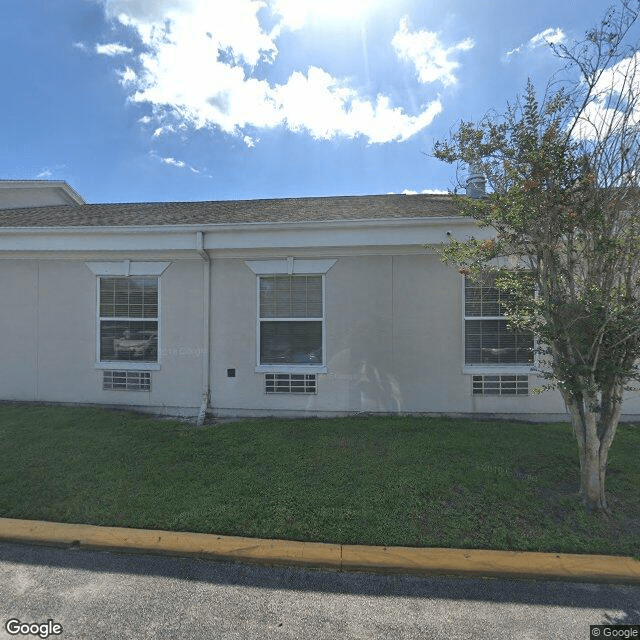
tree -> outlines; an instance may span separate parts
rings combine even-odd
[[[508,294],[506,305],[511,327],[532,332],[537,339],[537,370],[550,382],[542,388],[558,388],[565,402],[578,445],[580,465],[580,493],[587,510],[609,513],[604,488],[608,454],[621,415],[623,392],[640,376],[637,364],[640,357],[640,171],[640,53],[637,45],[628,44],[640,13],[640,0],[625,0],[608,10],[601,22],[579,43],[549,45],[563,64],[540,101],[532,84],[501,116],[489,115],[477,123],[463,121],[447,140],[435,143],[434,155],[443,161],[472,168],[472,173],[482,173],[488,182],[488,194],[479,198],[455,196],[462,214],[474,218],[479,226],[493,229],[493,240],[451,241],[442,251],[442,259],[476,280],[484,273],[495,277],[495,286]]]

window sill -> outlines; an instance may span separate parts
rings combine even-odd
[[[95,364],[95,368],[101,370],[139,370],[156,371],[161,369],[160,363],[146,362],[132,362],[128,361],[116,362],[108,361],[110,362],[99,362]]]
[[[507,375],[530,374],[534,374],[533,365],[507,365],[503,364],[489,365],[483,364],[485,365],[463,365],[463,374],[476,375],[498,375],[502,374]]]
[[[255,369],[255,373],[280,373],[303,374],[316,374],[327,373],[328,370],[326,365],[258,365]]]

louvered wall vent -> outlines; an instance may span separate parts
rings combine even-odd
[[[474,375],[472,378],[472,393],[475,395],[528,395],[529,392],[528,375]]]
[[[103,371],[103,390],[147,391],[151,391],[151,373],[142,371]]]
[[[265,374],[265,390],[267,394],[276,393],[310,393],[315,394],[317,391],[315,374]]]

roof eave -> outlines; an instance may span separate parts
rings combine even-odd
[[[396,227],[419,226],[437,226],[445,223],[457,226],[474,225],[472,219],[461,216],[430,216],[432,217],[376,218],[306,221],[272,221],[176,224],[139,225],[43,226],[0,227],[0,234],[84,234],[88,233],[99,234],[134,234],[151,232],[155,233],[214,232],[237,231],[247,229],[268,231],[278,228],[313,230],[317,228],[334,229],[358,227],[362,228],[388,226]]]

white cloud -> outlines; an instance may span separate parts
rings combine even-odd
[[[46,180],[50,179],[57,175],[64,175],[66,172],[66,164],[59,164],[54,166],[44,167],[36,174],[36,178]]]
[[[127,66],[124,70],[118,70],[117,73],[120,78],[120,82],[123,86],[128,84],[132,84],[136,82],[138,78],[134,70]]]
[[[179,160],[175,158],[170,156],[166,157],[159,157],[153,153],[150,153],[151,157],[158,159],[164,164],[173,167],[180,169],[187,169],[193,173],[197,174],[201,174],[201,171],[191,166],[182,160]]]
[[[168,165],[180,168],[182,168],[186,167],[186,163],[184,161],[178,160],[172,157],[164,157],[160,159],[163,163]]]
[[[594,98],[586,107],[575,129],[574,135],[579,138],[590,139],[602,139],[621,127],[638,127],[640,123],[640,105],[637,98],[640,93],[640,52],[632,56],[624,59],[603,72],[593,91]],[[617,104],[621,104],[621,110],[613,107]]]
[[[337,135],[352,137],[364,135],[373,143],[381,143],[396,140],[405,140],[427,126],[442,109],[440,102],[436,100],[430,103],[419,116],[409,116],[399,107],[392,107],[388,97],[379,95],[374,103],[360,98],[355,91],[343,86],[322,69],[310,67],[306,76],[298,71],[291,75],[287,84],[276,88],[274,92],[275,101],[289,128],[294,131],[307,130],[315,139],[329,139]]]
[[[163,126],[157,127],[154,131],[152,137],[155,138],[159,137],[165,134],[171,133],[175,133],[176,129],[173,125],[164,125]]]
[[[403,195],[429,194],[434,195],[447,195],[450,193],[446,190],[434,189],[425,189],[418,192],[418,191],[408,189],[404,189],[401,193]]]
[[[130,92],[130,98],[133,102],[150,104],[160,123],[169,115],[176,122],[198,128],[213,127],[230,134],[243,136],[245,127],[265,129],[283,126],[293,131],[303,131],[318,139],[363,136],[373,143],[405,140],[425,128],[442,109],[439,99],[424,103],[417,114],[410,114],[382,93],[374,98],[362,95],[348,84],[315,65],[293,72],[282,83],[272,83],[264,76],[279,55],[275,40],[281,23],[268,34],[259,21],[259,12],[268,5],[260,0],[104,0],[108,16],[136,30],[146,50],[139,55],[135,71],[128,68],[120,72],[121,82]],[[433,64],[440,65],[437,78],[446,83],[454,80],[452,73],[458,65],[447,56],[471,47],[469,40],[446,49],[437,49]],[[420,65],[425,54],[414,47],[405,48]],[[399,36],[402,47],[402,37],[421,36],[407,31]],[[167,131],[168,127],[162,126],[155,131]],[[255,144],[258,140],[250,137],[248,143]],[[283,0],[270,0],[280,6]],[[363,0],[342,0],[346,2],[363,2]],[[255,71],[260,63],[260,75]]]
[[[187,4],[181,0],[106,0],[104,2],[107,14],[111,19],[128,20],[134,20],[146,23],[161,23],[167,16],[171,16],[174,12],[183,10],[181,8]]]
[[[106,0],[107,15],[118,19],[122,24],[136,28],[145,45],[156,51],[166,44],[177,44],[191,53],[217,58],[219,51],[231,51],[235,61],[242,60],[253,67],[262,59],[271,59],[278,53],[274,42],[261,28],[257,14],[266,4],[258,0],[155,0]],[[200,58],[192,58],[193,65],[199,63]]]
[[[548,44],[561,44],[565,39],[565,35],[561,28],[548,28],[533,36],[528,43],[529,48],[531,49]]]
[[[88,52],[88,48],[86,44],[82,42],[76,42],[72,43],[72,46],[84,52]]]
[[[561,44],[566,40],[566,35],[560,27],[553,28],[549,27],[530,38],[526,45],[526,47],[530,50],[536,49],[543,46],[551,44]],[[505,59],[509,59],[512,56],[521,53],[525,45],[520,45],[505,53]]]
[[[119,43],[108,43],[106,44],[96,44],[95,49],[98,54],[110,56],[110,57],[132,53],[133,49]]]
[[[255,147],[256,143],[259,142],[259,138],[257,139],[254,138],[248,135],[244,135],[243,140],[244,144],[249,148],[251,148]]]
[[[404,17],[400,22],[399,29],[393,37],[392,44],[399,58],[412,62],[415,67],[419,81],[424,84],[438,81],[445,85],[451,85],[457,83],[457,78],[454,73],[459,66],[459,62],[451,57],[458,53],[468,51],[474,47],[473,39],[467,38],[447,48],[443,45],[438,34],[434,32],[423,30],[411,32],[409,28],[408,18]]]

